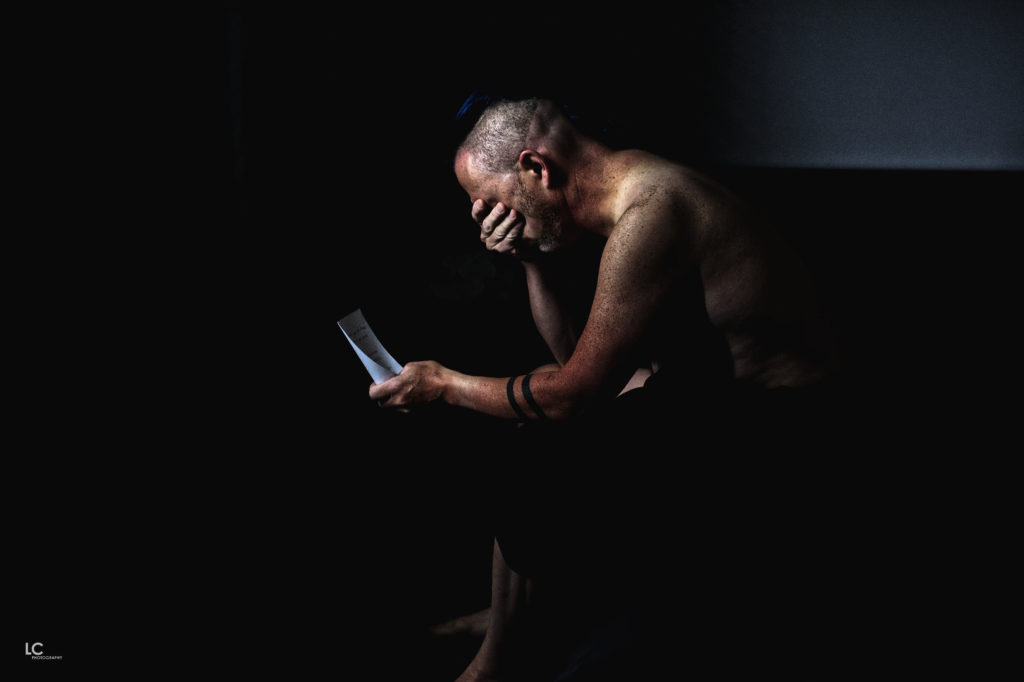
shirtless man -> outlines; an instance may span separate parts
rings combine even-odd
[[[492,105],[455,155],[455,174],[473,202],[472,211],[486,248],[523,259],[533,317],[559,365],[524,376],[499,378],[469,376],[432,362],[410,362],[397,377],[370,388],[370,397],[389,409],[439,401],[503,418],[567,420],[586,411],[594,402],[616,396],[637,368],[636,352],[649,329],[671,327],[673,312],[665,303],[678,300],[681,287],[700,287],[708,324],[729,347],[732,377],[766,387],[806,387],[824,379],[831,368],[831,348],[803,268],[783,242],[721,187],[694,172],[642,151],[611,149],[579,133],[551,101],[527,101]],[[570,327],[559,307],[557,292],[546,276],[544,259],[572,245],[584,230],[606,238],[591,315],[580,333]],[[682,358],[666,356],[644,358],[653,372]],[[680,326],[692,327],[691,310],[677,314]]]
[[[369,396],[383,407],[403,409],[438,401],[509,420],[571,422],[614,402],[617,395],[663,373],[673,379],[658,395],[671,403],[676,395],[695,397],[708,386],[735,382],[763,389],[812,387],[829,377],[835,355],[804,268],[782,240],[723,187],[689,169],[640,150],[615,150],[584,134],[550,101],[532,99],[491,103],[457,151],[454,162],[455,175],[472,202],[471,212],[486,248],[518,258],[524,266],[533,319],[557,362],[522,376],[493,378],[467,375],[430,361],[408,363],[398,376],[370,388]],[[496,544],[491,623],[482,649],[460,680],[499,679],[508,667],[502,644],[530,590],[529,583],[509,567]],[[556,269],[561,255],[588,232],[605,239],[590,313],[582,330],[574,329],[563,307]]]

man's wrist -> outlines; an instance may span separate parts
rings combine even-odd
[[[527,269],[532,269],[541,272],[549,270],[552,264],[558,260],[558,255],[553,253],[547,253],[536,251],[527,258],[519,258],[520,263]]]
[[[443,366],[442,370],[438,377],[440,384],[440,391],[439,393],[441,401],[450,405],[458,405],[460,393],[460,382],[462,375]]]

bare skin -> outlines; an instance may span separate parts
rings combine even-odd
[[[643,151],[610,149],[558,122],[558,111],[548,106],[536,114],[553,120],[536,139],[528,138],[514,170],[501,175],[484,171],[469,152],[456,156],[455,173],[473,203],[471,211],[486,248],[523,258],[534,319],[558,362],[558,368],[533,374],[530,387],[536,410],[524,398],[521,378],[513,382],[513,392],[528,418],[568,419],[585,411],[595,401],[614,397],[629,381],[639,362],[653,371],[678,361],[670,348],[661,348],[657,357],[637,358],[636,353],[649,329],[667,324],[693,325],[693,310],[671,307],[688,288],[700,287],[707,324],[728,344],[734,377],[767,387],[811,385],[829,375],[832,356],[830,338],[816,310],[813,290],[799,261],[779,237],[724,188],[686,168]],[[397,377],[370,388],[370,397],[386,408],[405,408],[438,400],[502,418],[522,418],[507,398],[508,378],[470,376],[429,361],[408,363]],[[569,327],[546,268],[552,254],[570,247],[584,230],[606,239],[590,316],[581,332]],[[552,141],[552,135],[572,136],[571,146]]]
[[[494,682],[517,678],[517,660],[523,658],[522,633],[524,629],[524,620],[528,617],[525,613],[533,596],[533,583],[509,568],[496,541],[495,541],[492,568],[492,597],[485,637],[479,651],[455,682]]]

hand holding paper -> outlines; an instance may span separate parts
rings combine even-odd
[[[378,384],[402,372],[402,365],[395,360],[383,347],[366,321],[359,308],[337,322],[339,326],[372,378],[374,382]]]

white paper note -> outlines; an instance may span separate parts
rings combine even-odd
[[[337,322],[339,326],[359,358],[366,368],[374,382],[378,384],[400,373],[403,366],[395,360],[383,347],[366,321],[361,310],[357,309]]]

